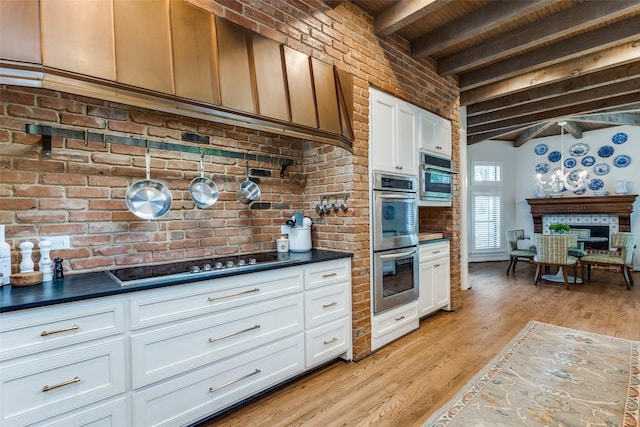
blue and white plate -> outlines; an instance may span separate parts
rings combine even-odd
[[[587,144],[583,143],[579,143],[572,145],[569,149],[569,153],[573,156],[579,157],[582,156],[586,155],[589,151],[589,147]]]
[[[598,151],[598,155],[603,158],[607,158],[614,154],[614,148],[611,146],[602,146]]]
[[[582,177],[582,179],[587,180],[589,179],[589,175],[585,170],[577,169],[572,171],[567,175],[567,180],[574,182],[575,182],[579,181]]]
[[[570,158],[565,159],[564,164],[565,167],[568,168],[572,168],[576,166],[577,162],[575,158],[570,157]]]
[[[562,156],[560,152],[558,151],[552,151],[548,156],[548,160],[551,162],[558,162],[561,158]]]
[[[549,165],[546,163],[540,163],[537,165],[535,170],[537,174],[546,174],[549,170]]]
[[[581,195],[585,193],[586,192],[586,188],[582,187],[578,189],[572,192],[577,195]]]
[[[599,176],[602,176],[608,174],[610,170],[610,166],[609,165],[604,163],[601,163],[594,166],[594,173]]]
[[[613,161],[614,166],[621,168],[627,167],[631,162],[631,160],[630,156],[626,155],[619,155],[614,158]]]
[[[625,133],[616,133],[612,138],[612,142],[615,144],[622,144],[626,142],[628,138],[627,134]]]
[[[592,180],[591,180],[588,186],[590,190],[596,191],[602,189],[604,186],[604,182],[600,179],[594,179]]]
[[[587,167],[591,166],[595,164],[596,160],[593,156],[586,156],[582,158],[581,163],[583,166]]]
[[[540,144],[535,147],[535,153],[538,155],[544,155],[548,150],[548,148],[546,144]]]

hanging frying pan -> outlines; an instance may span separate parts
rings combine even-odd
[[[171,193],[168,188],[164,183],[150,179],[150,170],[151,156],[148,146],[145,157],[146,167],[146,179],[137,181],[130,185],[125,195],[125,202],[128,209],[135,215],[143,219],[156,219],[161,217],[169,211],[172,203],[172,198]]]
[[[218,189],[214,181],[208,178],[204,177],[204,154],[202,154],[200,161],[200,176],[193,179],[189,185],[189,194],[198,207],[205,208],[211,206],[218,200]]]
[[[238,200],[244,204],[248,204],[256,200],[260,197],[261,192],[259,186],[254,182],[249,179],[249,174],[248,161],[246,161],[246,180],[242,182],[238,191]]]

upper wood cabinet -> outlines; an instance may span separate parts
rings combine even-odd
[[[42,62],[40,43],[41,43],[39,7],[39,0],[23,0],[21,1],[0,1],[0,58],[10,60],[41,64]]]
[[[171,20],[174,74],[176,95],[187,98],[220,105],[220,96],[218,84],[217,50],[213,15],[182,0],[171,0]]]
[[[223,106],[250,113],[257,113],[253,95],[253,86],[249,58],[249,30],[231,22],[217,17],[216,22],[216,28],[218,44],[219,70],[220,79],[221,99]]]
[[[43,65],[50,67],[108,80],[116,81],[116,71],[114,41],[113,0],[94,0],[90,1],[82,0],[50,1],[41,1],[42,45]]]
[[[309,56],[305,54],[284,46],[284,54],[285,60],[292,117],[293,122],[315,128],[317,127],[316,108],[314,96],[314,89],[312,84],[311,71],[309,60]]]
[[[170,17],[169,0],[140,1],[122,0],[114,0],[115,47],[116,57],[116,82],[170,94],[174,94],[171,40],[170,31]]]
[[[254,64],[257,95],[259,106],[259,114],[264,116],[271,117],[286,121],[290,121],[290,116],[284,72],[283,58],[281,45],[277,42],[260,35],[253,33],[252,40],[253,60]]]

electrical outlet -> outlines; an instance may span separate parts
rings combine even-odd
[[[51,242],[51,251],[67,249],[70,249],[70,236],[45,236],[40,240]]]

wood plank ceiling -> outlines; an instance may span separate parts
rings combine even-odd
[[[395,33],[409,40],[413,58],[431,57],[437,61],[439,74],[443,76],[456,74],[460,83],[460,104],[467,107],[467,144],[473,144],[489,139],[512,141],[516,147],[533,138],[560,134],[559,121],[566,121],[565,131],[579,139],[583,132],[623,124],[640,125],[640,0],[411,0],[350,0],[374,17],[375,36],[383,38]],[[334,8],[345,0],[325,0]]]

